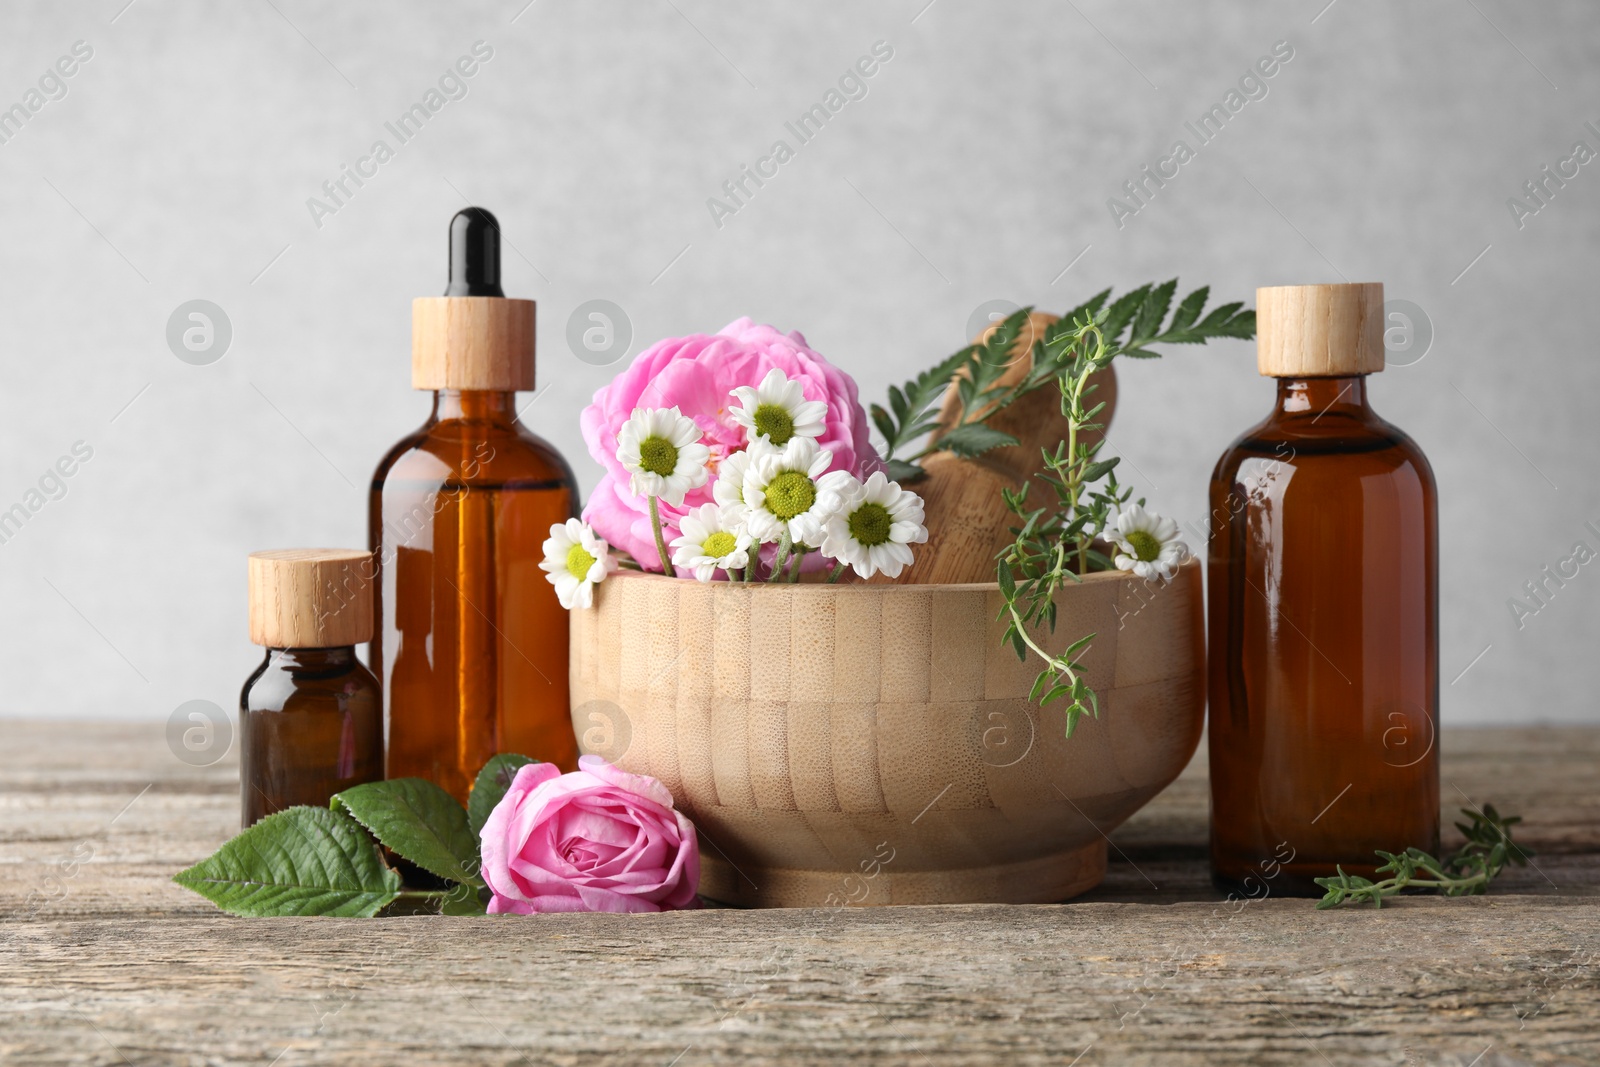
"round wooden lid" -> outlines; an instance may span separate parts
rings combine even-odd
[[[1276,377],[1330,377],[1369,374],[1384,370],[1385,361],[1383,338],[1383,287],[1380,282],[1265,287],[1257,289],[1258,368],[1261,375]]]
[[[532,391],[535,387],[535,302],[530,300],[487,296],[418,297],[413,303],[412,375],[414,388],[429,390],[451,389],[507,391]]]
[[[270,648],[322,648],[348,646],[371,640],[374,628],[374,587],[377,571],[371,551],[332,549],[286,549],[251,553],[249,557],[249,625],[251,642]]]

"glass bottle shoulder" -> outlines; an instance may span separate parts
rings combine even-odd
[[[305,701],[337,700],[377,694],[378,681],[371,671],[355,657],[353,650],[319,650],[269,649],[261,662],[244,684],[241,694],[241,707],[246,711],[286,711]]]
[[[519,424],[488,423],[463,419],[432,419],[399,441],[381,459],[373,476],[372,489],[380,492],[389,482],[403,482],[412,487],[492,487],[513,485],[520,488],[565,488],[575,492],[577,482],[569,465],[554,447]]]
[[[1268,465],[1286,472],[1337,465],[1350,474],[1409,473],[1431,488],[1434,481],[1431,466],[1421,448],[1407,433],[1368,409],[1286,414],[1276,410],[1229,445],[1214,467],[1212,482],[1224,484],[1234,481],[1242,468]]]

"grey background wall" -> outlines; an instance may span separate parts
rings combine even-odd
[[[0,107],[20,102],[79,40],[91,51],[0,144],[0,506],[39,504],[0,546],[0,715],[159,719],[196,697],[229,707],[258,656],[245,640],[244,555],[254,548],[364,542],[364,487],[382,451],[426,416],[426,397],[409,391],[409,299],[442,291],[445,222],[468,201],[496,210],[515,251],[506,261],[507,292],[538,299],[541,393],[523,397],[527,421],[571,457],[588,489],[599,475],[577,436],[576,411],[616,369],[580,360],[567,343],[567,320],[587,300],[612,300],[632,324],[630,356],[660,336],[714,330],[741,314],[793,329],[856,376],[868,398],[961,344],[975,311],[994,299],[1061,310],[1102,287],[1170,278],[1250,301],[1256,284],[1377,279],[1414,310],[1393,320],[1397,362],[1374,383],[1375,406],[1418,438],[1435,463],[1442,503],[1442,664],[1447,722],[1598,721],[1600,568],[1583,565],[1539,606],[1523,590],[1584,543],[1600,550],[1594,298],[1600,229],[1600,164],[1586,165],[1520,220],[1506,202],[1583,142],[1600,151],[1600,12],[1591,4],[1461,0],[1392,4],[1353,0],[1207,4],[895,2],[749,6],[681,0],[339,6],[280,0],[227,4],[102,0],[87,5],[9,3],[0,35]],[[1113,440],[1161,511],[1198,521],[1214,457],[1272,402],[1249,343],[1230,342],[1128,366]],[[190,299],[214,301],[232,326],[226,354],[205,366],[181,362],[167,344],[168,317]],[[894,53],[809,144],[785,130],[879,41]],[[1186,131],[1280,40],[1294,53],[1208,145]],[[407,144],[385,130],[481,40],[493,53]],[[1120,226],[1106,202],[1181,138],[1198,152]],[[715,220],[706,201],[783,138],[797,153],[733,214]],[[395,154],[331,213],[314,217],[306,202],[383,139]],[[76,449],[93,453],[58,482],[46,473]]]

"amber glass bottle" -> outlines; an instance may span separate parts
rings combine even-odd
[[[368,658],[384,684],[388,715],[388,775],[431,779],[464,801],[478,769],[496,752],[517,752],[574,770],[577,750],[568,708],[568,619],[539,566],[548,529],[577,513],[575,477],[558,453],[519,423],[513,395],[534,388],[534,304],[500,295],[498,227],[489,212],[474,208],[459,213],[451,224],[451,283],[444,298],[420,298],[413,306],[413,385],[434,392],[432,413],[421,428],[392,447],[373,474],[368,530],[381,569],[378,628]]]
[[[264,660],[247,681],[241,695],[241,823],[245,828],[267,815],[294,805],[326,806],[333,794],[352,786],[382,779],[384,770],[382,704],[377,680],[357,659],[354,646],[369,639],[373,633],[372,556],[363,551],[309,549],[253,553],[249,559],[251,640],[268,648]]]
[[[1278,378],[1277,404],[1269,416],[1228,448],[1216,466],[1210,488],[1209,613],[1209,746],[1212,792],[1211,861],[1218,887],[1250,895],[1322,893],[1311,879],[1343,870],[1372,877],[1375,849],[1439,848],[1436,490],[1429,463],[1413,440],[1375,414],[1368,401],[1366,375],[1383,369],[1381,284],[1276,287],[1258,290],[1258,348],[1261,373]]]

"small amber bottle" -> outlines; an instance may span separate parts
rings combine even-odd
[[[370,639],[373,631],[373,567],[371,553],[356,550],[296,549],[252,553],[249,558],[249,609],[251,641],[268,649],[262,663],[248,679],[241,694],[241,776],[242,826],[247,827],[267,815],[294,805],[326,806],[332,795],[346,788],[383,778],[383,719],[378,681],[356,657],[354,646]]]
[[[1217,885],[1246,895],[1322,893],[1311,879],[1344,871],[1372,877],[1376,850],[1438,849],[1439,829],[1436,488],[1430,466],[1416,443],[1370,408],[1367,375],[1384,369],[1381,284],[1266,287],[1257,291],[1258,359],[1260,374],[1277,378],[1277,404],[1266,420],[1240,437],[1219,459],[1210,486],[1209,609],[1209,746],[1212,796],[1211,862]]]
[[[457,213],[450,226],[450,282],[443,297],[418,298],[413,304],[412,387],[433,392],[433,411],[422,427],[397,443],[379,463],[371,485],[368,533],[381,570],[378,629],[368,659],[384,686],[388,718],[388,776],[426,777],[464,801],[480,767],[497,752],[517,752],[573,771],[577,754],[568,701],[568,617],[539,566],[550,527],[577,514],[578,494],[572,471],[556,450],[525,428],[516,411],[515,392],[534,389],[535,302],[504,297],[500,282],[500,232],[493,215],[478,207]]]

